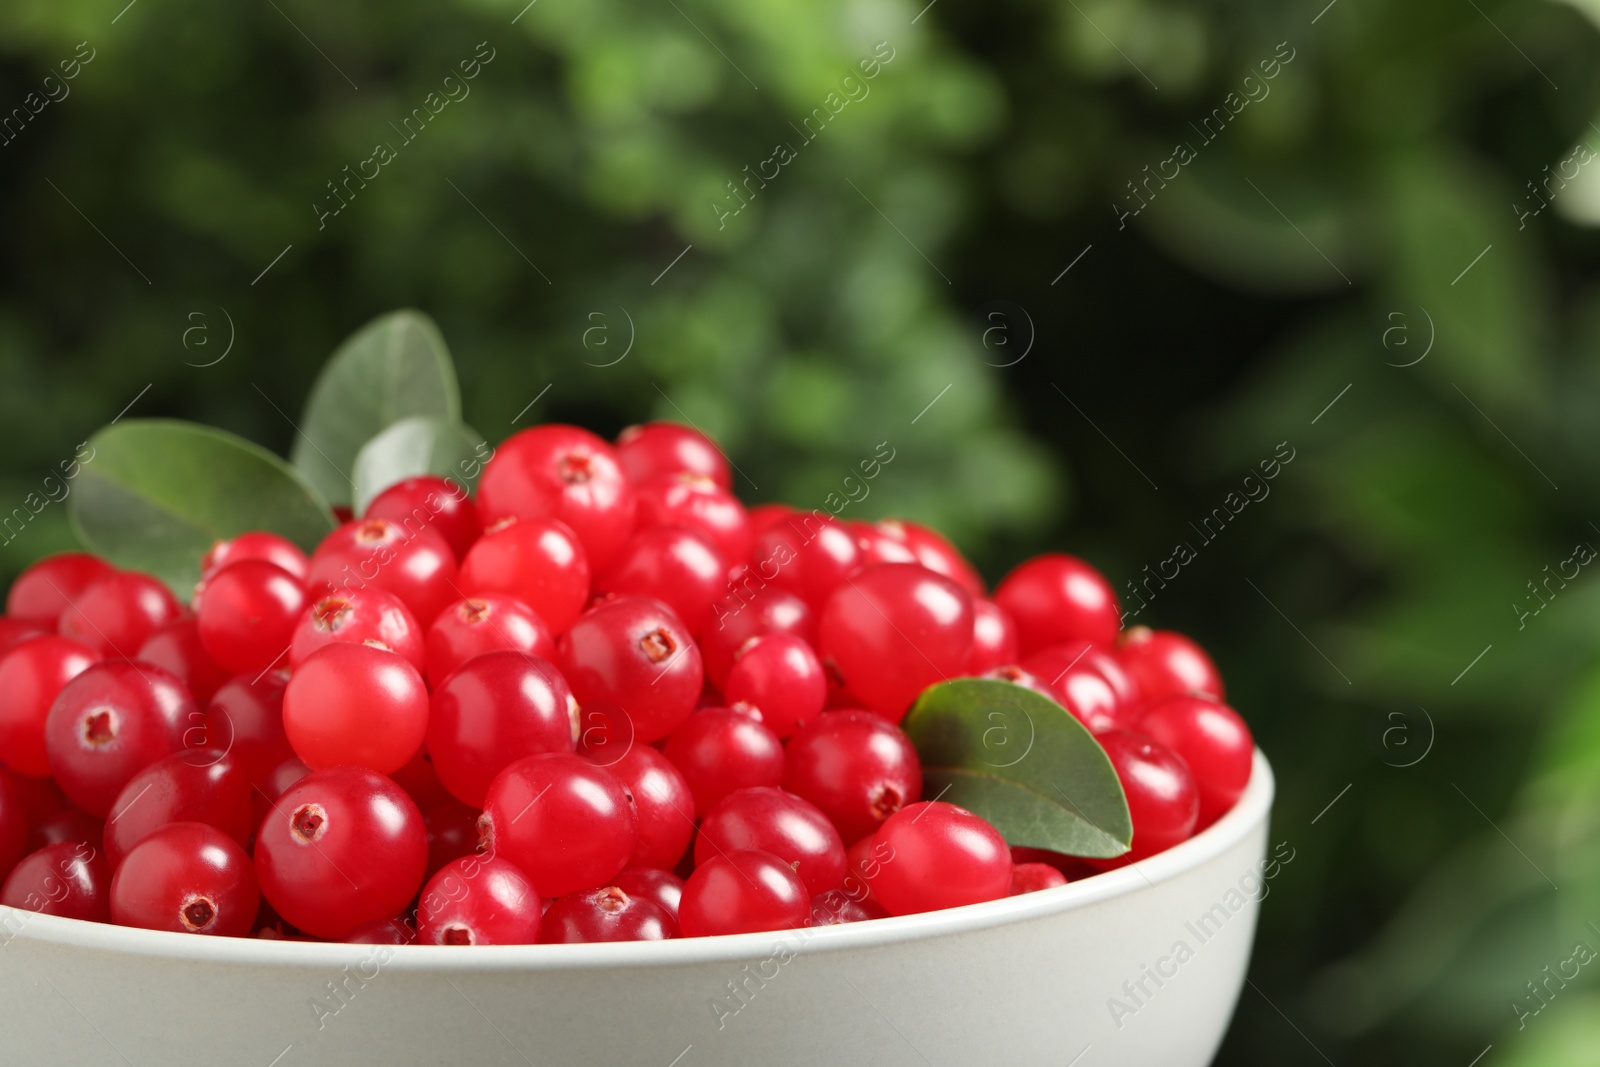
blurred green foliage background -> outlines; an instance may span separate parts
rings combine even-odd
[[[1577,148],[1600,149],[1600,3],[1535,0],[1239,0],[962,4],[893,0],[463,0],[315,5],[299,0],[7,0],[0,16],[0,494],[17,502],[119,410],[207,420],[284,452],[315,370],[339,340],[377,312],[412,304],[438,319],[461,365],[467,417],[492,440],[537,420],[576,420],[607,434],[646,417],[690,420],[725,442],[747,499],[818,503],[878,440],[898,453],[857,516],[904,515],[946,528],[994,580],[1025,552],[1064,547],[1099,562],[1119,587],[1147,575],[1283,441],[1296,460],[1143,608],[1138,621],[1188,630],[1211,647],[1280,776],[1274,835],[1298,850],[1266,903],[1251,979],[1219,1063],[1465,1064],[1492,1042],[1489,1064],[1590,1064],[1600,1040],[1594,973],[1531,991],[1581,943],[1600,950],[1600,578],[1567,563],[1580,541],[1600,546],[1599,172]],[[62,506],[50,505],[0,555],[7,573],[70,542]],[[332,191],[383,141],[396,149],[376,175]],[[407,140],[400,123],[448,92],[456,94]],[[490,57],[470,82],[444,82],[473,56]]]

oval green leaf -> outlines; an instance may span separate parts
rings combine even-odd
[[[142,570],[162,578],[185,603],[198,579],[201,556],[216,542],[253,529],[281,534],[309,552],[336,524],[325,500],[283,460],[255,444],[219,429],[176,420],[132,420],[108,425],[90,438],[91,458],[84,462],[67,505],[71,522],[83,546],[123,568]]]
[[[973,811],[991,822],[1011,845],[1041,848],[1075,856],[1109,858],[1126,853],[1132,838],[1132,826],[1124,792],[1108,757],[1086,728],[1059,704],[1030,689],[1000,680],[964,678],[933,685],[920,696],[902,724],[923,760],[925,798],[937,797]]]
[[[394,423],[363,445],[354,462],[355,512],[361,515],[373,498],[399,481],[419,475],[436,475],[450,478],[471,490],[488,452],[486,440],[468,425],[415,415]]]
[[[363,445],[396,421],[413,416],[431,416],[451,423],[460,419],[459,388],[449,351],[434,321],[419,311],[401,310],[378,317],[347,339],[331,357],[313,386],[291,453],[292,464],[330,503],[350,505],[354,500],[353,467]]]

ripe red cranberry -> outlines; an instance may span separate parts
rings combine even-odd
[[[470,597],[499,593],[518,599],[533,609],[548,625],[552,634],[561,635],[579,616],[590,595],[590,565],[576,534],[560,520],[530,518],[508,520],[488,526],[483,536],[468,551],[461,564],[460,591]]]
[[[889,818],[874,837],[890,853],[871,880],[873,894],[893,916],[943,909],[995,899],[1009,895],[1012,877],[1012,859],[1005,841],[994,827],[977,815],[948,802],[932,801],[908,805]]]
[[[1057,646],[1026,659],[1021,669],[1045,683],[1051,696],[1092,732],[1097,733],[1122,725],[1127,709],[1120,700],[1116,690],[1101,671],[1092,665],[1092,645],[1084,654],[1072,655],[1069,646]]]
[[[841,583],[861,566],[860,551],[852,531],[834,519],[814,513],[796,513],[769,526],[755,537],[750,560],[750,570],[752,578],[790,590],[818,611]]]
[[[716,444],[697,430],[672,422],[654,422],[626,427],[618,436],[615,445],[616,456],[629,481],[637,486],[666,475],[688,473],[707,477],[724,490],[731,490],[730,464]]]
[[[991,600],[976,597],[973,601],[974,623],[972,650],[965,672],[978,677],[996,667],[1015,663],[1017,659],[1018,641],[1015,626],[1001,608]]]
[[[26,853],[30,829],[30,822],[22,791],[12,784],[13,775],[0,776],[0,878],[4,877]]]
[[[107,660],[88,668],[65,685],[51,707],[45,727],[45,745],[51,772],[63,792],[76,804],[97,817],[106,817],[119,792],[137,773],[162,758],[185,749],[195,730],[204,739],[204,716],[178,678],[157,667],[126,660]]]
[[[114,572],[114,567],[102,560],[84,552],[66,552],[44,558],[28,566],[11,585],[6,598],[5,615],[13,619],[36,624],[49,631],[55,631],[64,611],[94,582]]]
[[[297,667],[316,651],[332,643],[364,644],[375,641],[399,655],[420,670],[425,664],[423,632],[412,613],[399,598],[384,590],[369,586],[325,594],[310,604],[300,617],[292,633],[288,665]]]
[[[250,856],[235,840],[216,828],[195,822],[174,822],[158,828],[140,841],[118,866],[110,885],[110,916],[115,924],[184,933],[242,937],[250,933],[260,904],[260,892]]]
[[[777,586],[765,585],[747,588],[744,583],[750,580],[748,573],[739,583],[730,583],[729,593],[713,605],[714,619],[698,638],[707,676],[719,688],[724,685],[738,652],[751,638],[771,633],[789,633],[811,644],[815,635],[815,617],[810,607],[796,595]]]
[[[427,728],[428,749],[436,774],[455,798],[480,808],[493,777],[517,758],[539,753],[572,753],[579,733],[578,706],[561,674],[547,660],[519,651],[503,650],[480,655],[461,666],[433,693]]]
[[[878,841],[875,834],[861,838],[846,850],[846,874],[841,891],[847,898],[863,907],[872,918],[884,917],[889,914],[873,894],[871,883],[881,870],[884,864],[893,859],[894,854],[892,848]]]
[[[106,860],[115,869],[138,843],[161,826],[176,822],[199,822],[223,831],[242,847],[247,845],[255,826],[250,785],[238,764],[225,757],[202,765],[186,752],[160,759],[134,776],[117,796],[108,815],[103,835]]]
[[[297,758],[291,755],[271,771],[258,786],[256,796],[265,798],[267,810],[287,791],[310,773],[310,768]]]
[[[628,867],[673,869],[682,857],[694,833],[694,799],[687,782],[675,765],[655,748],[643,744],[634,746],[619,759],[604,766],[624,784],[636,811],[637,842],[628,860]]]
[[[1005,681],[1027,688],[1051,700],[1059,702],[1060,698],[1057,692],[1042,679],[1019,666],[1012,664],[993,668],[983,673],[981,678]]]
[[[481,847],[519,866],[544,896],[559,897],[578,890],[606,885],[626,864],[636,842],[636,817],[623,784],[609,772],[576,755],[550,754],[525,757],[506,766],[489,786],[480,823]]]
[[[593,568],[604,569],[632,532],[634,521],[634,495],[611,446],[594,434],[574,426],[550,424],[521,431],[503,443],[484,467],[478,486],[478,505],[486,525],[511,516],[519,519],[552,518],[561,520],[576,533]]]
[[[451,861],[473,854],[477,847],[480,810],[452,799],[428,809],[423,814],[429,852],[427,874],[429,878]]]
[[[640,530],[623,547],[608,570],[595,580],[595,592],[601,595],[651,597],[667,605],[680,617],[692,635],[701,633],[711,621],[713,604],[724,591],[727,568],[724,558],[706,535],[683,526],[658,526]]]
[[[414,925],[408,917],[397,917],[385,920],[374,920],[360,924],[345,934],[341,941],[348,944],[381,945],[393,946],[414,944],[417,940],[417,933]]]
[[[1182,758],[1165,746],[1130,730],[1116,729],[1096,736],[1122,783],[1134,829],[1130,852],[1112,859],[1090,859],[1091,864],[1101,869],[1120,867],[1163,851],[1187,839],[1196,829],[1199,811],[1199,799],[1194,777]]]
[[[288,680],[287,672],[270,671],[256,676],[241,675],[230,680],[217,689],[206,710],[209,748],[221,751],[239,765],[247,782],[259,785],[281,764],[294,756],[283,726],[282,711],[283,696]]]
[[[810,898],[801,879],[784,859],[767,852],[752,850],[738,850],[714,857],[697,867],[685,884],[679,910],[679,925],[684,937],[695,937],[799,928],[810,913]]]
[[[671,524],[693,529],[707,537],[726,564],[745,561],[754,542],[744,505],[724,487],[701,475],[679,473],[636,484],[639,530]]]
[[[200,641],[210,659],[230,673],[240,674],[264,671],[275,663],[286,660],[292,634],[306,602],[306,593],[299,580],[274,564],[255,558],[228,564],[206,579],[197,604],[197,624]]]
[[[682,774],[694,798],[696,817],[703,817],[725,796],[737,789],[753,786],[776,786],[783,780],[785,759],[783,746],[779,739],[751,713],[722,708],[706,708],[694,712],[667,740],[663,751]]]
[[[700,654],[683,622],[665,604],[642,597],[620,597],[598,604],[577,621],[559,640],[559,663],[581,705],[603,700],[625,709],[638,740],[649,742],[667,736],[690,715],[702,690],[703,670]]]
[[[85,845],[97,852],[103,852],[103,823],[79,809],[70,807],[60,810],[35,823],[29,833],[27,849],[31,851],[36,851],[48,845],[65,843]]]
[[[407,793],[422,811],[426,811],[453,798],[437,775],[425,743],[421,750],[404,766],[388,776]]]
[[[455,555],[442,534],[432,528],[411,526],[379,518],[347,522],[326,537],[313,554],[306,586],[318,596],[327,592],[342,593],[371,586],[388,591],[400,599],[422,627],[428,626],[441,609],[461,596],[457,589],[458,569]]]
[[[0,617],[0,654],[28,638],[46,633],[40,624],[10,618]]]
[[[40,777],[51,773],[45,747],[45,726],[50,708],[62,688],[99,658],[97,651],[84,643],[54,635],[41,635],[21,642],[0,657],[0,758],[11,769],[21,774]]]
[[[186,618],[170,623],[153,633],[138,650],[135,659],[165,669],[179,678],[198,702],[207,703],[218,688],[230,678],[232,673],[217,664],[203,648],[196,619]]]
[[[993,598],[1017,625],[1021,653],[1024,657],[1049,646],[1075,640],[1111,645],[1120,629],[1120,609],[1114,591],[1101,573],[1085,561],[1066,554],[1045,554],[1023,562],[1002,581]]]
[[[335,765],[355,765],[389,775],[404,765],[417,754],[427,731],[430,699],[421,675],[409,662],[385,648],[334,642],[313,654],[294,670],[283,697],[284,730],[296,754],[314,770]]]
[[[902,538],[895,537],[886,532],[876,523],[861,521],[847,524],[856,537],[860,553],[860,565],[864,567],[880,563],[919,563],[918,558]]]
[[[676,920],[662,906],[644,897],[635,897],[615,885],[569,894],[556,900],[545,914],[539,942],[558,944],[671,939],[677,935]]]
[[[1180,695],[1146,707],[1138,720],[1138,731],[1175,752],[1191,770],[1199,795],[1199,828],[1210,825],[1233,807],[1247,786],[1252,772],[1254,742],[1247,724],[1231,707],[1206,698]]]
[[[902,729],[867,711],[827,711],[798,731],[788,744],[783,788],[815,805],[834,823],[846,843],[853,843],[874,833],[890,815],[921,798],[922,774],[917,752]]]
[[[317,937],[337,939],[361,923],[400,915],[422,885],[428,853],[421,813],[401,788],[381,775],[359,767],[336,767],[309,773],[279,797],[258,831],[254,856],[263,894],[277,913],[294,926]]]
[[[630,866],[611,879],[612,884],[634,898],[648,900],[660,906],[670,917],[676,930],[677,916],[684,880],[668,870]]]
[[[39,913],[96,922],[108,922],[111,872],[104,859],[89,845],[80,842],[48,844],[25,857],[7,876],[0,891],[0,904]]]
[[[1136,685],[1143,700],[1152,703],[1171,697],[1198,693],[1210,696],[1219,701],[1225,699],[1223,683],[1215,664],[1201,647],[1182,634],[1172,631],[1157,631],[1141,625],[1129,629],[1121,638],[1116,654]]]
[[[786,738],[821,712],[827,697],[827,679],[822,666],[811,646],[798,636],[778,633],[752,638],[738,655],[722,689],[729,705],[743,704],[759,710],[763,723],[780,738]]]
[[[1133,711],[1144,702],[1139,686],[1125,667],[1114,649],[1080,640],[1075,640],[1052,646],[1034,653],[1022,661],[1023,666],[1042,678],[1053,680],[1066,668],[1080,665],[1091,667],[1105,679],[1115,694],[1118,705],[1124,712]]]
[[[49,777],[34,777],[0,767],[0,778],[8,782],[20,800],[30,825],[35,825],[57,812],[70,809],[71,805]]]
[[[300,548],[281,536],[265,531],[250,531],[228,540],[217,541],[203,558],[201,564],[202,582],[226,566],[247,559],[261,560],[275,565],[303,583],[308,577],[310,560]]]
[[[864,921],[877,917],[866,907],[854,900],[842,889],[833,889],[814,896],[810,903],[810,911],[803,925],[809,928],[832,925],[843,925],[853,922]]]
[[[982,598],[987,594],[984,582],[975,569],[951,543],[931,528],[905,520],[880,520],[876,525],[884,535],[902,542],[915,556],[915,562],[956,582],[974,598]]]
[[[909,564],[880,564],[863,570],[833,593],[818,620],[818,654],[836,670],[845,687],[872,710],[898,722],[924,688],[963,672],[970,657],[973,633],[973,611],[970,596],[954,582],[923,567]]]
[[[632,719],[624,709],[612,702],[592,700],[579,707],[580,725],[578,751],[601,767],[611,767],[635,747],[636,738]]]
[[[1014,864],[1009,895],[1014,896],[1067,884],[1068,879],[1055,867],[1045,863],[1029,862]]]
[[[152,634],[181,615],[183,609],[164,584],[150,575],[129,571],[119,571],[103,576],[81,592],[61,615],[59,626],[60,634],[95,648],[102,657],[132,657]]]
[[[498,594],[484,594],[459,601],[443,610],[428,630],[425,641],[426,675],[430,688],[437,689],[452,672],[474,657],[495,651],[510,650],[530,654],[546,660],[554,660],[556,656],[555,642],[546,623],[534,610],[515,598]]]
[[[532,944],[540,938],[542,903],[538,892],[523,872],[510,862],[495,856],[466,856],[449,862],[431,878],[422,892],[417,915],[417,942],[432,945],[489,945]]]
[[[745,848],[772,853],[788,863],[804,882],[808,897],[839,887],[845,875],[845,847],[838,832],[820,809],[798,796],[773,787],[756,787],[737,790],[722,799],[703,819],[695,843],[695,862],[698,867],[714,857]]]
[[[405,479],[387,488],[368,504],[362,517],[384,519],[414,528],[431,527],[443,536],[459,561],[483,530],[476,507],[465,488],[453,481],[430,475]]]
[[[779,503],[766,503],[749,508],[747,512],[752,538],[757,538],[770,527],[787,520],[796,514],[796,509],[788,505]]]

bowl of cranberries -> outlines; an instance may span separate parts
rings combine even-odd
[[[403,476],[312,540],[265,528],[224,530],[179,587],[115,554],[72,551],[33,563],[8,590],[0,638],[0,984],[12,1021],[5,1044],[22,1061],[205,1063],[835,1063],[1207,1064],[1222,1038],[1245,975],[1259,902],[1288,854],[1266,859],[1272,775],[1202,647],[1178,633],[1124,626],[1112,585],[1086,561],[1054,552],[1023,562],[992,589],[946,538],[911,521],[845,521],[827,507],[744,506],[722,450],[691,427],[651,422],[608,441],[576,426],[540,425],[504,440],[471,479],[446,471]]]

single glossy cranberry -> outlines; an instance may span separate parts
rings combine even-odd
[[[309,773],[279,797],[258,831],[254,857],[264,896],[285,920],[312,935],[336,940],[361,923],[398,916],[421,888],[429,853],[421,813],[402,789],[384,776],[359,767],[335,767]]]
[[[408,794],[422,811],[426,811],[453,798],[439,778],[425,743],[423,747],[406,765],[388,776]]]
[[[1123,712],[1131,712],[1143,703],[1143,698],[1137,683],[1125,667],[1115,650],[1105,646],[1078,640],[1055,645],[1034,653],[1022,661],[1023,665],[1041,677],[1052,681],[1066,668],[1081,665],[1091,667],[1105,679],[1112,689]]]
[[[1252,770],[1254,743],[1248,726],[1232,708],[1208,698],[1178,695],[1146,707],[1139,718],[1138,731],[1175,752],[1191,770],[1199,795],[1199,828],[1210,825],[1233,807],[1248,785]]]
[[[812,897],[810,912],[803,924],[807,927],[838,925],[867,920],[880,916],[861,903],[853,899],[842,889],[832,889]]]
[[[103,836],[107,862],[115,869],[138,843],[161,826],[176,822],[200,822],[226,833],[242,847],[248,844],[255,822],[250,785],[239,765],[226,757],[207,764],[197,764],[188,753],[180,753],[155,762],[134,776],[117,796],[108,815]]]
[[[423,815],[429,851],[427,878],[452,861],[472,854],[477,850],[479,810],[452,799],[427,810]]]
[[[759,711],[764,724],[781,738],[786,738],[821,712],[827,697],[827,679],[820,662],[810,646],[802,639],[789,634],[770,634],[751,639],[739,654],[723,688],[724,697],[730,705],[743,704]]]
[[[697,867],[685,884],[679,910],[679,923],[683,936],[692,937],[792,929],[801,926],[810,913],[810,898],[801,879],[787,862],[771,853],[753,850],[738,850],[714,857]]]
[[[652,422],[627,427],[618,435],[615,445],[617,459],[631,483],[640,485],[666,475],[686,473],[707,477],[724,490],[732,490],[730,463],[715,443],[693,428],[670,422]]]
[[[416,528],[378,518],[347,522],[326,537],[313,554],[306,586],[317,595],[374,587],[392,593],[404,603],[421,626],[425,628],[444,607],[462,595],[457,591],[458,569],[455,555],[442,534],[429,527]]]
[[[891,853],[871,880],[874,895],[892,915],[903,915],[971,904],[1007,896],[1011,889],[1012,859],[1007,845],[997,830],[981,817],[955,805],[937,800],[909,805],[889,818],[874,838]]]
[[[104,859],[88,844],[80,842],[61,842],[47,845],[29,854],[6,877],[0,892],[0,904],[39,913],[105,923],[110,917],[109,907],[111,872]]]
[[[769,526],[754,538],[748,577],[790,590],[818,611],[840,584],[861,565],[860,550],[853,534],[847,527],[828,516],[811,513],[797,513]]]
[[[1054,699],[1060,703],[1092,732],[1097,733],[1122,725],[1127,710],[1121,702],[1115,689],[1102,672],[1093,666],[1087,648],[1083,654],[1074,655],[1069,651],[1050,649],[1024,660],[1023,669],[1046,683]]]
[[[703,475],[679,473],[636,484],[639,529],[671,525],[683,526],[700,532],[713,544],[720,557],[729,564],[745,560],[749,555],[753,540],[746,511],[742,503],[725,488]]]
[[[148,574],[120,570],[101,577],[81,592],[61,615],[59,626],[60,634],[95,648],[102,657],[132,657],[152,634],[181,615],[182,608],[165,585]]]
[[[456,482],[432,475],[405,479],[387,488],[368,504],[362,517],[384,519],[415,529],[430,527],[445,537],[458,561],[482,532],[482,526],[475,506],[466,489]]]
[[[1077,639],[1110,646],[1120,629],[1120,609],[1114,591],[1101,573],[1085,561],[1066,554],[1045,554],[1026,561],[1013,570],[999,585],[994,598],[1017,625],[1021,653],[1024,657],[1049,646]]]
[[[673,869],[683,856],[694,833],[694,801],[687,782],[676,766],[659,751],[649,745],[636,745],[613,763],[601,763],[623,783],[636,812],[637,839],[628,861],[628,867]]]
[[[276,663],[286,663],[291,637],[306,602],[306,592],[297,577],[265,560],[246,559],[226,565],[206,579],[197,604],[197,623],[200,640],[209,658],[231,674],[260,673]]]
[[[634,898],[648,900],[660,906],[671,918],[675,929],[684,880],[668,870],[630,866],[611,879],[611,883]]]
[[[191,746],[188,742],[205,739],[204,716],[180,681],[161,668],[126,660],[106,660],[88,668],[63,687],[51,707],[45,727],[45,744],[52,777],[72,801],[96,817],[106,817],[119,792],[138,772],[161,759]]]
[[[755,787],[737,790],[723,798],[704,818],[695,841],[695,860],[697,867],[715,856],[743,849],[755,849],[776,855],[792,866],[805,884],[809,897],[840,886],[845,874],[845,847],[837,830],[822,811],[804,799],[775,787]]]
[[[1009,895],[1014,896],[1067,884],[1068,879],[1055,867],[1044,863],[1030,862],[1014,864]]]
[[[600,603],[582,616],[559,640],[559,664],[581,706],[598,700],[621,707],[631,720],[637,740],[648,742],[667,736],[692,713],[702,689],[703,667],[699,652],[682,620],[663,603],[642,597],[620,597]]]
[[[193,822],[174,822],[158,828],[138,843],[117,868],[110,885],[110,917],[115,924],[184,933],[242,937],[251,933],[261,897],[250,856],[231,837],[213,827]]]
[[[575,532],[591,565],[598,571],[605,568],[630,535],[634,524],[634,496],[611,445],[588,431],[574,426],[551,424],[523,430],[504,441],[485,466],[478,485],[478,507],[486,525],[511,516],[520,519],[551,518],[560,520]]]
[[[115,569],[103,560],[84,552],[65,552],[39,560],[23,570],[11,586],[7,594],[5,613],[9,618],[38,625],[50,632],[56,629],[64,611],[94,582],[113,573]]]
[[[488,945],[531,944],[540,939],[542,905],[539,893],[520,868],[496,856],[465,856],[452,861],[431,877],[422,892],[417,915],[417,942],[432,945]]]
[[[604,886],[626,865],[636,843],[636,817],[623,783],[608,771],[572,754],[547,754],[521,758],[503,769],[489,787],[480,824],[480,844],[485,850],[509,860],[525,872],[542,895],[558,897],[577,890]]]
[[[860,553],[860,567],[881,563],[919,563],[917,556],[904,541],[885,532],[877,523],[858,521],[846,523],[856,538]]]
[[[203,647],[195,618],[186,618],[170,623],[153,633],[138,650],[135,660],[163,668],[179,678],[199,703],[209,702],[219,687],[231,677],[231,672],[218,665]]]
[[[310,559],[297,545],[278,535],[264,531],[249,531],[228,540],[218,540],[203,558],[201,564],[202,582],[228,565],[248,559],[268,562],[287,572],[302,583],[308,578]]]
[[[206,722],[210,735],[207,747],[224,752],[239,765],[247,781],[253,784],[261,784],[271,772],[294,755],[283,726],[282,707],[288,676],[284,671],[269,671],[258,675],[241,675],[230,680],[217,689],[206,710]]]
[[[844,686],[870,709],[898,722],[924,688],[963,672],[970,657],[973,633],[973,611],[970,596],[953,581],[915,564],[881,564],[861,570],[834,593],[821,613],[818,624],[818,655],[836,671]]]
[[[922,788],[921,764],[914,747],[900,728],[868,712],[840,710],[825,712],[798,732],[788,743],[783,788],[817,806],[835,825],[846,843],[853,843],[874,833],[884,821],[904,806],[920,800]]]
[[[25,854],[30,830],[27,808],[20,790],[13,785],[11,774],[0,778],[0,878],[10,871]]]
[[[539,941],[543,943],[575,943],[656,940],[670,939],[677,936],[676,920],[662,906],[644,897],[635,897],[617,886],[607,887],[569,894],[556,900],[545,914]]]
[[[1220,701],[1225,699],[1223,683],[1215,664],[1202,648],[1184,635],[1173,631],[1157,631],[1141,625],[1126,630],[1117,647],[1117,656],[1134,681],[1143,700],[1149,704],[1170,697],[1201,693]]]
[[[294,670],[283,697],[284,730],[296,754],[314,770],[337,765],[354,765],[389,775],[416,756],[428,728],[429,698],[424,681],[414,666],[392,651],[375,646],[333,643],[313,654]]]
[[[550,661],[556,657],[555,642],[546,623],[534,610],[515,598],[499,594],[484,594],[459,601],[443,610],[428,630],[425,643],[426,675],[430,688],[437,689],[451,673],[472,658],[491,652],[509,650],[527,653]]]
[[[0,657],[0,759],[12,770],[24,775],[42,777],[51,773],[45,747],[45,726],[51,706],[64,686],[100,658],[96,649],[78,641],[53,635],[43,635],[23,641]]]
[[[974,598],[982,598],[987,594],[984,582],[973,567],[951,543],[931,528],[905,520],[880,520],[876,525],[883,534],[903,543],[915,556],[915,562],[956,582]]]
[[[417,940],[417,932],[414,924],[408,917],[398,916],[390,919],[372,920],[358,925],[345,934],[341,940],[348,944],[381,945],[393,946],[414,944]]]
[[[28,851],[35,851],[48,845],[65,843],[86,845],[98,852],[103,852],[103,822],[74,807],[67,807],[53,813],[33,825],[28,838]]]
[[[271,771],[256,788],[256,796],[266,802],[265,806],[268,810],[286,791],[307,776],[310,772],[310,768],[297,758],[291,755]]]
[[[1126,797],[1133,828],[1133,837],[1130,852],[1112,859],[1090,859],[1095,867],[1106,869],[1123,866],[1163,851],[1187,839],[1196,829],[1199,811],[1199,798],[1193,774],[1180,756],[1165,746],[1135,732],[1118,728],[1096,736],[1120,779]]]
[[[1029,689],[1053,701],[1060,702],[1060,695],[1047,682],[1031,672],[1015,664],[1009,664],[990,669],[982,674],[981,678],[1005,681]]]
[[[973,644],[966,670],[968,674],[978,676],[996,667],[1016,663],[1018,644],[1015,626],[1001,608],[991,600],[976,597],[973,601],[974,617]]]
[[[606,572],[595,580],[595,593],[605,596],[633,596],[653,598],[669,606],[693,634],[700,634],[711,621],[713,603],[724,593],[727,568],[724,558],[704,533],[682,526],[659,526],[642,529],[627,542]]]
[[[815,617],[810,607],[795,594],[773,585],[747,586],[741,582],[731,583],[727,593],[713,605],[713,621],[698,638],[707,676],[719,688],[724,685],[739,650],[752,638],[772,633],[790,633],[811,644],[815,636]]]
[[[735,790],[753,786],[776,786],[783,780],[785,761],[783,745],[776,735],[750,713],[724,708],[706,708],[694,712],[668,739],[663,751],[683,775],[694,798],[696,817],[703,817],[724,797]]]
[[[469,598],[498,593],[520,600],[534,610],[546,623],[552,634],[560,635],[577,619],[590,595],[590,565],[576,534],[562,522],[552,519],[533,518],[506,520],[490,525],[465,556],[461,565],[460,589]]]
[[[289,655],[289,666],[297,667],[316,651],[332,643],[362,644],[376,642],[388,648],[421,670],[425,666],[424,632],[409,609],[396,595],[369,585],[326,594],[312,602],[301,615],[292,633]]]
[[[489,652],[464,663],[432,694],[427,730],[428,751],[441,782],[457,799],[480,808],[493,777],[514,760],[537,753],[572,753],[579,734],[578,706],[560,672],[546,660],[522,651]]]

